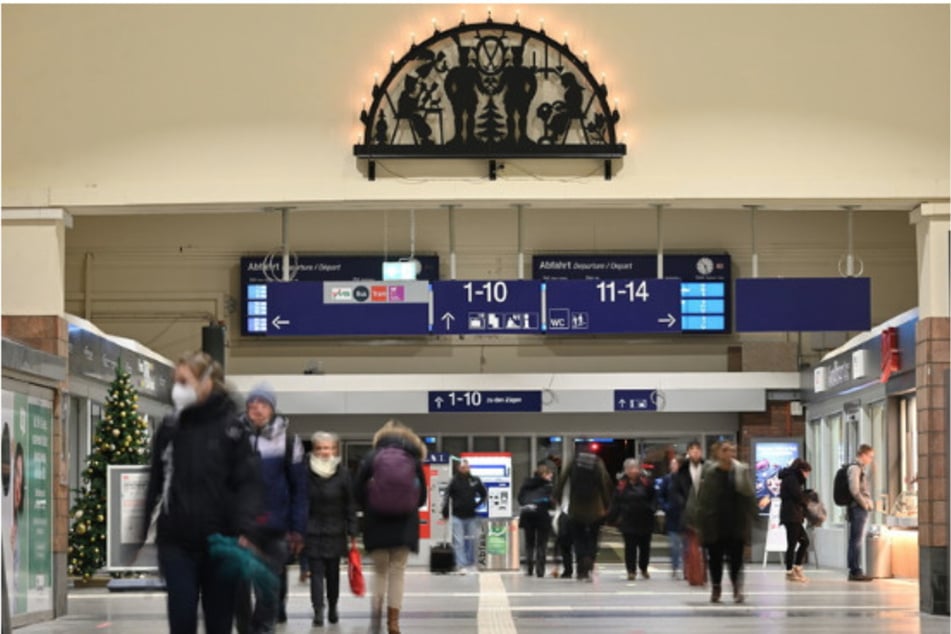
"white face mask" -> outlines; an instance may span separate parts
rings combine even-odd
[[[176,411],[181,411],[197,402],[198,398],[195,388],[189,385],[185,385],[180,383],[175,383],[173,386],[171,396]]]

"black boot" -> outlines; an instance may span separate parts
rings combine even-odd
[[[327,618],[330,624],[335,624],[338,622],[339,618],[337,610],[337,606],[336,602],[330,602],[328,606]]]
[[[321,627],[324,625],[324,621],[323,606],[319,605],[314,607],[314,615],[312,623],[314,626]]]
[[[534,573],[534,566],[532,561],[528,561],[527,564],[527,576],[531,577]]]
[[[711,603],[719,603],[721,598],[722,589],[721,585],[717,584],[713,584],[712,587],[711,597],[710,599]]]

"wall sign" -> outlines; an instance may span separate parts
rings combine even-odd
[[[484,23],[460,24],[441,32],[435,25],[432,36],[418,43],[414,42],[400,59],[391,53],[390,68],[382,79],[375,78],[370,103],[359,113],[364,132],[354,149],[354,155],[368,160],[367,178],[375,180],[375,160],[387,158],[488,158],[489,178],[495,180],[497,158],[591,158],[604,160],[605,179],[611,179],[611,159],[623,157],[627,149],[619,141],[615,128],[620,113],[608,104],[608,91],[603,76],[599,82],[591,72],[585,52],[579,59],[566,40],[561,43],[547,36],[543,27],[536,31],[516,22],[509,24],[494,22],[490,16]]]
[[[871,317],[870,278],[748,278],[736,280],[736,332],[854,331],[864,331],[870,329]]]

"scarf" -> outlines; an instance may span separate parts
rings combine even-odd
[[[320,458],[311,454],[310,457],[310,467],[313,473],[322,478],[330,478],[335,474],[340,461],[340,457],[334,457],[327,459]]]

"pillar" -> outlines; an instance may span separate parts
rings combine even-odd
[[[919,504],[920,610],[934,614],[949,614],[949,498],[951,494],[949,490],[949,385],[949,241],[951,237],[951,220],[949,216],[949,203],[933,204],[923,204],[911,213],[911,222],[916,226],[919,300],[919,318],[916,335],[916,374],[919,462],[918,484]]]

